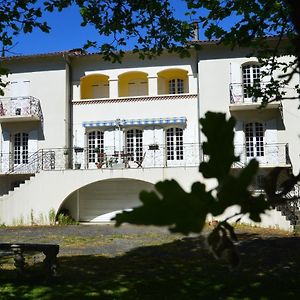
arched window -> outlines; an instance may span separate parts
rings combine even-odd
[[[246,156],[249,157],[260,157],[264,156],[264,128],[263,124],[256,122],[254,123],[247,123],[245,126],[246,149]]]
[[[143,157],[143,131],[139,129],[131,129],[126,132],[126,148],[128,153],[132,154],[133,155],[129,157],[129,160],[134,161],[141,161]]]
[[[104,153],[104,132],[102,131],[96,130],[98,131],[93,131],[88,133],[88,162],[91,163],[96,163],[98,160],[98,153]]]
[[[177,128],[170,128],[166,130],[166,150],[167,160],[183,160],[183,129],[179,128],[175,127]]]
[[[169,80],[169,94],[179,94],[184,93],[184,80],[177,78],[175,79],[173,79]]]
[[[14,164],[16,165],[23,164],[27,164],[28,162],[28,134],[26,133],[16,133],[14,136],[14,143],[13,147],[14,157]]]
[[[176,94],[189,93],[189,86],[188,71],[183,69],[177,68],[173,68],[169,69],[165,69],[157,73],[158,95],[164,94]]]
[[[243,85],[244,98],[250,98],[253,96],[250,90],[248,89],[254,87],[259,88],[260,84],[261,77],[260,74],[260,67],[259,65],[254,63],[250,63],[250,64],[243,65],[242,69]],[[252,100],[256,101],[256,99],[254,99]]]

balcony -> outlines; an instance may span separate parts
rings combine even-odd
[[[26,97],[22,97],[0,98],[0,123],[18,122],[31,121],[42,121],[43,119],[42,112],[39,100],[31,96]]]
[[[245,84],[235,83],[231,83],[230,86],[230,105],[229,107],[230,111],[241,111],[254,110],[259,108],[261,104],[261,100],[260,99],[253,96],[250,96],[249,93],[244,85]],[[281,108],[281,104],[280,100],[275,102],[270,103],[264,108],[267,109],[279,109]],[[261,83],[259,87],[263,88],[264,83]]]
[[[184,144],[177,146],[169,146],[157,144],[145,145],[137,151],[124,148],[112,147],[105,147],[101,149],[83,148],[79,147],[69,148],[61,148],[41,149],[34,153],[27,153],[26,163],[19,164],[15,164],[13,153],[1,153],[0,166],[2,173],[13,174],[32,174],[43,170],[47,170],[84,169],[101,169],[105,170],[120,169],[149,168],[189,167],[193,167],[198,166],[201,160],[200,149],[199,144]]]
[[[240,157],[240,161],[235,163],[232,168],[239,168],[243,167],[248,164],[251,159],[255,158],[259,163],[261,168],[284,167],[291,167],[291,162],[289,157],[288,144],[265,144],[257,146],[253,145],[235,145],[235,155]]]
[[[201,145],[192,143],[173,146],[168,146],[164,144],[157,144],[145,145],[137,151],[124,148],[112,147],[104,147],[101,149],[83,148],[79,147],[69,148],[61,148],[41,149],[34,153],[26,153],[26,163],[16,164],[13,153],[0,153],[0,172],[8,174],[32,174],[44,170],[48,171],[55,170],[78,169],[85,170],[89,169],[92,170],[99,169],[103,170],[122,169],[151,168],[198,167],[201,161],[208,159],[207,155],[203,157]],[[250,160],[254,158],[258,160],[260,164],[260,168],[285,167],[290,167],[291,163],[289,157],[287,144],[267,144],[258,150],[244,145],[235,145],[235,155],[240,156],[240,161],[231,166],[235,169],[244,167]]]

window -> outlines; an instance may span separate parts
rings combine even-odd
[[[167,151],[166,156],[167,154],[167,160],[183,160],[183,129],[179,128],[170,128],[166,130],[166,143]]]
[[[246,147],[246,156],[249,157],[260,157],[264,156],[264,129],[263,124],[255,122],[256,123],[247,123],[245,126]]]
[[[15,165],[22,164],[27,164],[28,162],[28,134],[26,133],[18,133],[14,135],[14,163]]]
[[[144,79],[136,79],[128,82],[128,96],[140,96],[147,95],[148,93],[148,82]]]
[[[92,89],[92,97],[93,99],[100,98],[108,98],[109,96],[109,84],[105,82],[98,82],[94,84],[93,83],[91,87]]]
[[[133,155],[129,157],[129,160],[132,161],[141,161],[143,157],[143,131],[138,129],[131,129],[126,132],[126,146],[127,152],[133,154]]]
[[[173,79],[169,81],[169,94],[179,94],[184,93],[184,81],[181,79]]]
[[[250,98],[253,96],[249,90],[249,88],[254,87],[259,87],[260,85],[260,66],[257,64],[247,64],[242,67],[243,85],[243,89],[244,97],[246,98]],[[256,99],[253,100],[256,101]]]
[[[96,163],[98,158],[98,153],[104,153],[104,132],[102,131],[93,131],[88,133],[88,162],[91,163]],[[96,151],[94,150],[97,149]]]

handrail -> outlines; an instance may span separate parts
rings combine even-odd
[[[40,170],[49,169],[49,167],[44,167],[50,165],[50,168],[53,168],[53,163],[51,160],[55,159],[55,155],[53,150],[48,150],[40,149],[28,157],[28,163],[24,163],[19,165],[16,167],[12,167],[7,173],[7,174],[28,173],[38,173]]]
[[[2,166],[7,166],[2,170],[8,174],[25,173],[36,173],[42,170],[90,169],[96,169],[98,161],[97,151],[104,153],[108,161],[113,163],[106,164],[109,166],[114,165],[121,167],[125,165],[133,168],[137,167],[134,161],[140,160],[144,154],[142,168],[155,167],[160,167],[197,166],[202,161],[207,160],[207,156],[202,154],[201,144],[191,143],[187,144],[169,146],[165,144],[154,144],[144,145],[138,149],[131,149],[124,147],[120,149],[117,147],[104,147],[100,149],[93,149],[85,147],[63,148],[53,148],[41,149],[27,157],[27,164],[14,165],[13,157],[13,153],[3,154],[1,160]],[[240,145],[235,145],[235,155],[240,157],[240,160],[232,165],[233,168],[244,168],[252,158],[256,158],[262,166],[289,166],[290,162],[287,148],[287,144],[276,144],[264,144],[264,155],[256,157],[247,157],[246,144]],[[126,158],[123,157],[116,158],[115,153],[121,150],[132,155]]]

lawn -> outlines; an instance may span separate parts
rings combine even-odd
[[[0,299],[146,299],[287,299],[300,299],[300,238],[283,232],[248,228],[240,228],[238,232],[239,242],[238,246],[241,257],[241,264],[238,270],[231,271],[226,264],[215,260],[206,248],[204,238],[200,237],[182,237],[156,233],[122,234],[103,235],[101,241],[91,235],[83,238],[70,235],[66,236],[47,235],[47,240],[60,241],[61,246],[64,250],[59,258],[60,276],[53,279],[48,279],[42,269],[41,257],[38,255],[28,260],[27,273],[20,278],[12,266],[11,260],[2,259],[0,278],[1,282],[0,291]],[[107,252],[84,255],[84,248],[95,247],[101,248],[110,244],[122,241],[139,241],[136,248],[126,251],[115,251],[111,256]],[[77,254],[69,249],[75,249],[77,244],[80,250]],[[12,233],[7,232],[7,236]]]

